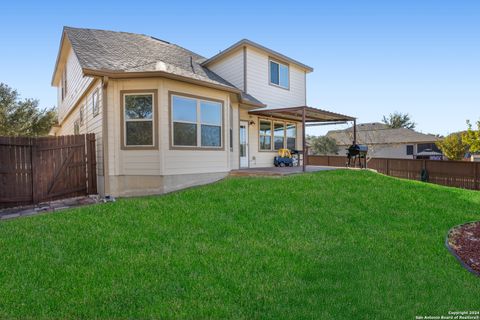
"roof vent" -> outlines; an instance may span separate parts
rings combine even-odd
[[[157,61],[155,66],[155,70],[158,71],[167,71],[167,67],[165,63],[162,61]]]

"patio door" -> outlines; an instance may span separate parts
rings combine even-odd
[[[249,167],[248,158],[249,160],[248,153],[248,122],[246,121],[240,121],[239,136],[240,145],[239,149],[240,157],[240,168],[247,168]]]

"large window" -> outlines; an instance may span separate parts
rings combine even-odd
[[[296,149],[296,132],[297,134],[296,125],[294,124],[288,123],[287,126],[286,130],[287,142],[287,148],[293,150],[291,149]]]
[[[296,126],[295,124],[278,121],[273,122],[269,120],[259,119],[259,150],[264,151],[269,151],[276,150],[284,148],[292,149],[296,149]]]
[[[188,147],[211,148],[222,148],[223,104],[220,102],[208,100],[202,98],[188,97],[177,95],[171,95],[171,102],[172,128],[172,142],[174,147]]]
[[[269,65],[270,73],[270,84],[272,84],[284,88],[288,89],[289,87],[289,66],[275,61],[270,60],[269,62],[270,66]]]
[[[278,150],[284,148],[285,138],[285,124],[282,122],[275,122],[274,125],[274,150]]]
[[[126,93],[122,93],[122,120],[123,124],[122,147],[127,149],[144,148],[152,149],[156,147],[155,129],[156,125],[155,106],[155,94],[152,92],[131,92]]]
[[[272,122],[268,120],[260,120],[259,135],[259,149],[262,150],[271,150],[272,144],[271,145],[272,127]]]

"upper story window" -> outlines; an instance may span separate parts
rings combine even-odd
[[[149,91],[145,91],[122,93],[122,146],[123,149],[156,149],[156,139],[155,135],[156,129],[156,107],[155,105],[156,101],[155,92],[152,90]]]
[[[189,97],[177,95],[171,95],[172,143],[174,147],[214,148],[222,148],[223,117],[223,105],[220,101],[216,101],[193,97]]]
[[[67,92],[67,67],[65,64],[65,66],[62,73],[61,80],[61,95],[62,101],[66,98]]]
[[[288,89],[289,87],[289,66],[272,60],[269,61],[270,79],[270,84],[282,87],[283,88]]]
[[[95,116],[99,114],[99,98],[98,89],[97,89],[93,92],[92,97],[92,112],[93,116]]]

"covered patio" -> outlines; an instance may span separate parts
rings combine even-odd
[[[300,150],[303,159],[306,159],[307,154],[306,141],[306,127],[311,126],[315,126],[341,124],[352,121],[354,130],[352,144],[356,144],[356,118],[349,116],[311,107],[307,106],[300,106],[296,107],[268,109],[250,111],[249,114],[270,118],[268,117],[287,120],[302,122],[302,150]],[[304,172],[308,171],[307,168],[306,161],[302,161],[302,165],[301,169],[298,167],[288,168],[289,169],[296,169]],[[287,168],[278,168],[285,171]],[[260,168],[264,170],[268,168]]]

